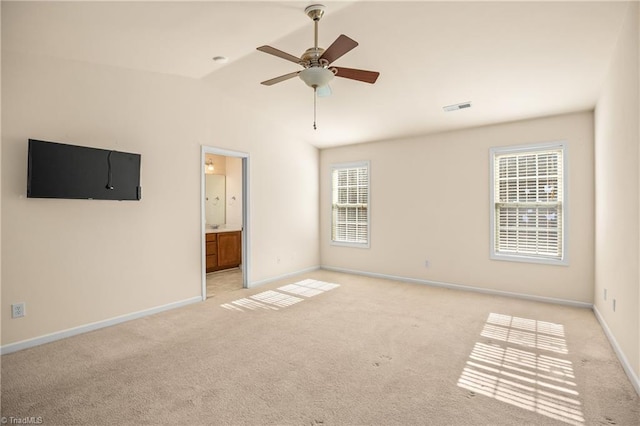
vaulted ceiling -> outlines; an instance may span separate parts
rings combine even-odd
[[[313,44],[313,23],[304,13],[305,7],[314,2],[247,1],[171,2],[2,2],[2,49],[200,79],[226,95],[240,99],[251,110],[299,135],[301,139],[320,147],[389,139],[591,109],[595,104],[629,3],[621,2],[551,2],[364,1],[324,2],[327,11],[319,24],[319,45],[326,48],[342,33],[356,40],[360,45],[333,63],[337,66],[379,71],[381,75],[375,85],[339,78],[331,81],[332,96],[317,99],[317,130],[313,129],[313,91],[297,77],[269,87],[259,82],[301,69],[298,65],[255,50],[258,46],[269,45],[298,57]],[[444,113],[443,106],[468,101],[472,102],[472,108]],[[228,57],[226,64],[212,61],[215,55]]]

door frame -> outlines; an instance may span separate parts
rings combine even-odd
[[[230,150],[202,145],[200,165],[201,173],[201,253],[202,301],[206,300],[206,225],[205,202],[206,197],[205,188],[206,154],[212,154],[230,157],[242,158],[242,215],[241,250],[242,261],[241,268],[243,280],[243,288],[249,288],[250,254],[250,228],[249,213],[250,209],[249,198],[249,154],[244,152]],[[225,198],[225,206],[227,201]]]

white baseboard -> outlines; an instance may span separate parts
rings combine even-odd
[[[65,338],[81,334],[135,319],[194,303],[203,301],[202,296],[197,296],[184,300],[175,302],[141,311],[131,313],[108,319],[87,324],[29,339],[5,345],[0,347],[0,355],[8,354]],[[260,286],[274,281],[287,278],[304,273],[311,272],[319,269],[319,266],[314,266],[309,268],[254,282],[249,284],[249,288]]]
[[[594,306],[590,303],[561,299],[517,293],[503,291],[456,284],[427,280],[403,277],[377,273],[347,269],[343,268],[327,266],[322,266],[321,269],[352,274],[392,280],[426,285],[451,289],[467,291],[493,295],[503,296],[541,302],[551,303],[565,305],[575,307],[591,309]]]
[[[123,315],[108,319],[87,324],[56,332],[6,345],[0,347],[0,354],[4,355],[14,352],[62,339],[118,324],[124,322],[184,306],[190,304],[203,301],[201,296],[197,296],[191,298],[144,310]]]
[[[321,268],[319,266],[315,266],[297,271],[261,280],[249,283],[248,288],[252,288],[264,285],[275,281],[292,277],[301,274],[315,271]]]
[[[621,364],[631,383],[635,389],[638,395],[640,395],[640,381],[620,347],[606,322],[598,310],[594,304],[593,311],[604,332],[613,348]]]

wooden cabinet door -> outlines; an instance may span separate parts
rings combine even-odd
[[[218,234],[217,259],[219,268],[235,267],[240,265],[241,261],[241,232],[224,232]]]
[[[217,233],[208,233],[205,235],[206,239],[206,273],[212,272],[216,270],[218,265],[217,260]]]
[[[218,265],[217,262],[217,256],[218,255],[215,254],[211,255],[207,255],[206,258],[206,272],[211,272],[215,271]]]

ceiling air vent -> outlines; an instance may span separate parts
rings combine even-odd
[[[443,110],[447,112],[458,110],[471,107],[471,102],[463,102],[465,103],[461,103],[447,106],[443,107]]]

